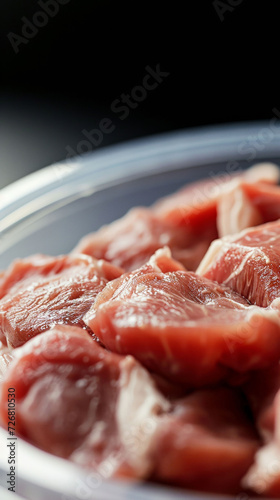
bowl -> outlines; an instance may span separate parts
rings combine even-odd
[[[0,191],[0,269],[5,269],[13,259],[28,256],[37,252],[52,255],[67,253],[73,248],[81,237],[122,216],[133,206],[148,206],[162,196],[169,194],[185,184],[203,178],[218,176],[227,176],[245,169],[257,162],[270,161],[280,165],[280,128],[277,123],[277,119],[273,117],[270,121],[206,127],[199,129],[177,131],[127,142],[78,156],[73,159],[54,164],[16,182]],[[219,497],[216,495],[204,494],[147,483],[143,484],[127,481],[103,481],[92,471],[85,471],[67,461],[44,452],[17,437],[16,450],[16,492],[23,497],[33,500],[88,500],[144,500],[191,499],[204,500]],[[0,427],[0,487],[8,492],[7,479],[7,430]]]

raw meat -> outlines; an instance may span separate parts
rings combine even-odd
[[[12,349],[10,349],[0,341],[0,384],[3,379],[5,375],[7,368],[10,362],[12,361],[13,357],[11,350]]]
[[[229,189],[220,196],[217,202],[217,228],[219,237],[237,233],[246,228],[258,225],[263,222],[263,217],[259,211],[248,197],[242,185],[235,185],[230,189]]]
[[[80,266],[87,266],[95,262],[102,275],[108,280],[114,279],[121,274],[122,270],[114,267],[106,262],[101,261],[98,263],[94,260],[87,259],[80,255],[75,258],[67,255],[55,256],[56,257],[40,254],[36,254],[24,259],[18,259],[13,261],[6,271],[3,271],[0,275],[0,300],[8,293],[12,291],[17,292],[29,286],[42,281],[46,278],[50,278],[58,276],[70,269]]]
[[[62,325],[57,325],[44,334],[33,339],[14,351],[15,360],[11,363],[1,390],[1,414],[3,422],[7,422],[7,414],[5,401],[8,387],[14,387],[17,397],[17,409],[16,432],[45,450],[63,457],[69,457],[73,451],[79,447],[95,426],[96,430],[96,442],[93,446],[101,460],[105,448],[109,451],[110,447],[114,448],[114,428],[110,429],[113,439],[108,443],[98,441],[98,433],[101,439],[108,430],[107,419],[113,428],[114,412],[117,393],[116,387],[120,374],[119,362],[122,358],[116,355],[107,353],[81,328]]]
[[[206,252],[211,242],[218,237],[270,219],[266,217],[276,218],[273,209],[268,213],[263,214],[267,209],[267,203],[270,198],[270,186],[279,180],[279,170],[274,164],[266,164],[254,167],[237,175],[227,174],[221,177],[200,181],[187,186],[177,192],[158,201],[150,208],[140,207],[132,209],[124,216],[111,224],[104,226],[98,231],[83,237],[74,249],[72,253],[83,253],[99,259],[104,259],[128,271],[135,270],[145,263],[156,250],[164,246],[169,246],[175,259],[179,260],[188,270],[195,270]],[[248,215],[241,217],[238,213],[233,223],[231,207],[235,209],[240,209],[241,205]],[[258,197],[258,188],[265,191]],[[252,183],[255,187],[255,191],[250,191]],[[261,197],[265,198],[265,203],[259,202]],[[279,201],[280,195],[277,187],[277,195]],[[247,188],[250,192],[247,196]],[[242,194],[240,202],[240,191]]]
[[[183,265],[189,269],[195,269],[208,248],[210,242],[213,238],[208,239],[207,242],[203,241],[194,240],[191,234],[181,228],[175,227],[167,222],[161,221],[149,208],[136,208],[129,211],[125,216],[109,225],[103,227],[95,233],[90,234],[84,237],[75,248],[72,253],[81,253],[93,256],[98,259],[104,259],[128,271],[136,269],[145,263],[157,249],[167,245],[172,251],[173,256],[179,260]]]
[[[16,432],[45,450],[69,459],[83,467],[92,467],[102,480],[117,476],[155,480],[176,485],[215,491],[236,493],[240,491],[240,480],[252,462],[259,443],[256,433],[246,413],[246,409],[240,396],[235,389],[223,388],[202,391],[171,401],[159,392],[150,374],[131,356],[123,357],[104,350],[79,327],[56,326],[42,336],[36,337],[15,351],[15,359],[8,369],[1,391],[0,409],[3,422],[7,422],[6,394],[9,387],[14,387],[17,398]]]
[[[253,412],[257,427],[263,439],[264,446],[258,452],[255,457],[255,462],[249,470],[243,480],[244,486],[248,487],[258,494],[267,495],[280,498],[280,430],[279,426],[280,410],[280,367],[279,362],[266,370],[261,370],[253,374],[244,387],[244,391],[246,395]]]
[[[264,183],[257,183],[253,184],[246,182],[229,185],[227,189],[220,196],[217,203],[217,224],[219,237],[221,237],[239,232],[246,228],[258,225],[264,223],[276,220],[280,218],[280,190],[279,186],[275,186]]]
[[[222,238],[213,242],[197,270],[197,274],[226,285],[246,298],[253,304],[265,307],[271,304],[273,300],[280,297],[280,220],[261,225],[254,228],[250,228],[234,236]]]
[[[83,319],[108,349],[123,354],[131,354],[150,370],[162,375],[168,379],[191,388],[212,384],[227,377],[231,370],[241,373],[254,369],[268,366],[280,357],[280,339],[279,316],[276,311],[249,305],[247,301],[227,287],[201,277],[192,272],[180,271],[164,272],[154,266],[153,257],[148,264],[109,283],[98,296],[95,303]]]
[[[267,204],[271,204],[270,198],[272,189],[279,204],[280,194],[279,188],[274,186],[279,180],[279,168],[273,164],[260,164],[242,172],[237,172],[236,174],[226,173],[212,177],[208,179],[192,183],[180,189],[179,191],[157,201],[153,207],[157,215],[164,220],[176,225],[187,227],[193,234],[202,236],[204,233],[210,235],[218,234],[216,221],[217,217],[217,206],[221,197],[227,196],[227,193],[232,193],[235,189],[244,191],[245,196],[251,201],[258,217],[252,218],[252,222],[259,223],[260,217],[264,217],[263,222],[278,218],[272,210],[267,210]],[[258,194],[260,190],[261,195]]]
[[[243,389],[251,409],[258,430],[263,439],[263,441],[267,443],[272,440],[274,431],[275,409],[274,405],[275,397],[280,388],[280,366],[278,362],[265,370],[259,370],[252,373],[248,381],[244,384]]]
[[[242,483],[244,487],[251,490],[259,495],[279,498],[280,494],[280,429],[279,425],[280,417],[280,391],[278,391],[274,399],[273,406],[273,436],[256,454],[254,463],[244,477]]]
[[[276,220],[280,218],[280,190],[279,186],[269,185],[265,183],[252,184],[247,182],[243,185],[247,196],[251,201],[255,207],[261,214],[263,218],[263,223],[268,222]]]
[[[62,256],[56,257],[36,256],[14,263],[2,278],[2,292],[4,296],[0,301],[0,339],[12,347],[18,347],[32,337],[49,329],[53,324],[60,323],[84,326],[82,318],[93,303],[97,294],[101,291],[108,281],[121,275],[123,271],[104,261],[99,261],[83,254],[74,256]]]
[[[246,171],[214,177],[191,184],[145,208],[134,208],[120,219],[83,238],[69,255],[55,257],[36,255],[15,261],[0,276],[0,418],[5,429],[8,421],[7,400],[8,389],[13,386],[16,396],[16,434],[46,451],[67,459],[94,473],[101,481],[116,478],[150,482],[220,494],[280,497],[280,203],[279,168],[271,164],[261,164]]]
[[[161,422],[154,439],[155,457],[155,469],[153,473],[154,478],[167,484],[185,487],[202,491],[237,494],[241,492],[241,479],[249,467],[258,448],[259,442],[256,432],[246,413],[246,407],[239,394],[232,389],[221,387],[215,389],[199,390],[192,394],[175,402],[170,413],[162,416]]]

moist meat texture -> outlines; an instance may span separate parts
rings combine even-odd
[[[223,388],[200,391],[194,394],[171,400],[166,398],[158,389],[152,376],[131,356],[121,356],[108,352],[101,347],[80,328],[65,326],[56,326],[45,334],[33,339],[17,351],[15,359],[10,365],[0,396],[5,399],[9,384],[13,384],[17,398],[17,412],[16,431],[38,446],[59,456],[69,458],[76,463],[85,467],[93,467],[102,477],[123,476],[139,479],[147,478],[193,488],[199,487],[203,478],[203,490],[235,493],[239,491],[239,482],[251,464],[259,444],[257,435],[246,413],[240,394],[235,389]],[[7,422],[7,413],[2,406],[2,418]]]
[[[97,295],[109,280],[121,275],[122,270],[104,261],[98,261],[88,256],[83,255],[51,257],[41,255],[15,262],[2,277],[1,284],[3,298],[0,301],[0,337],[2,341],[12,347],[17,347],[23,344],[30,338],[47,330],[55,323],[85,326],[82,318],[93,303]]]
[[[262,225],[247,229],[233,236],[227,237],[214,241],[199,267],[197,273],[207,278],[228,286],[232,289],[248,299],[251,303],[263,307],[270,305],[274,300],[279,298],[280,294],[280,220]]]
[[[245,228],[246,224],[255,225],[280,218],[279,199],[279,189],[275,185],[279,180],[279,169],[270,164],[254,166],[243,173],[234,174],[224,173],[219,176],[210,175],[210,177],[183,187],[178,191],[159,200],[153,206],[155,213],[162,219],[176,225],[189,228],[194,235],[199,235],[200,240],[205,235],[212,235],[217,234],[222,237],[225,230],[227,235]]]
[[[83,253],[99,259],[103,259],[128,271],[136,269],[140,267],[152,256],[155,251],[167,245],[172,251],[173,256],[189,269],[196,269],[200,261],[208,248],[210,243],[216,236],[216,232],[211,232],[202,238],[194,237],[190,231],[160,219],[151,209],[141,207],[130,210],[124,217],[108,225],[103,227],[95,233],[85,236],[78,244],[73,251],[73,253]]]
[[[280,197],[278,187],[274,187],[279,179],[279,170],[272,163],[253,167],[242,173],[232,175],[228,174],[204,180],[185,186],[178,191],[154,203],[150,208],[138,207],[132,209],[120,219],[103,227],[98,231],[83,237],[73,250],[74,253],[84,253],[99,259],[104,259],[128,271],[134,270],[144,265],[157,249],[167,246],[171,249],[173,257],[178,260],[189,270],[195,271],[213,239],[242,230],[246,227],[259,224],[280,217],[280,209],[274,208],[279,205]]]
[[[188,185],[146,207],[135,207],[121,218],[84,237],[68,255],[52,256],[38,254],[12,262],[8,268],[0,272],[0,424],[7,430],[9,418],[7,399],[9,388],[13,388],[16,402],[16,435],[47,452],[70,461],[99,479],[101,484],[108,479],[153,483],[199,492],[232,495],[232,498],[271,497],[280,498],[280,205],[279,167],[268,163],[254,166],[243,172],[215,176],[210,172],[207,178]]]
[[[98,296],[96,302],[84,317],[84,321],[95,333],[109,350],[124,354],[132,354],[149,369],[185,386],[191,388],[205,386],[226,378],[232,370],[242,373],[258,368],[267,366],[280,357],[280,330],[278,314],[274,310],[261,308],[250,305],[246,300],[226,286],[215,283],[192,272],[182,271],[163,272],[155,267],[152,261],[137,271],[127,273],[108,284]]]

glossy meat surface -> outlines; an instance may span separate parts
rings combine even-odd
[[[100,261],[84,255],[53,257],[37,256],[17,262],[9,268],[6,274],[2,278],[2,290],[6,289],[6,293],[0,301],[0,338],[10,346],[14,348],[24,344],[28,339],[45,331],[55,324],[65,324],[85,326],[82,319],[84,315],[94,302],[96,296],[109,280],[121,275],[122,270],[104,261]]]
[[[101,485],[110,478],[150,482],[200,492],[231,495],[240,500],[248,495],[280,498],[280,205],[279,168],[271,164],[262,164],[243,171],[228,170],[215,177],[211,170],[207,178],[188,185],[147,207],[135,207],[120,219],[83,238],[69,254],[52,257],[40,254],[17,260],[0,273],[0,421],[5,430],[8,424],[7,393],[13,387],[16,404],[16,434],[42,449],[71,461],[95,475]]]
[[[10,365],[1,388],[0,411],[3,422],[7,422],[6,394],[11,383],[15,390],[17,406],[16,432],[45,450],[62,457],[68,458],[80,466],[93,468],[102,480],[112,477],[128,477],[136,479],[150,479],[190,488],[197,488],[202,481],[204,490],[236,493],[240,491],[240,480],[252,462],[259,445],[258,437],[246,413],[246,407],[240,395],[235,389],[221,388],[205,390],[171,400],[160,392],[152,376],[131,356],[121,356],[108,352],[101,347],[80,328],[65,326],[56,326],[44,334],[29,341],[15,352],[15,358]]]
[[[264,224],[256,227],[247,229],[233,236],[225,237],[212,243],[207,253],[201,263],[197,271],[200,275],[224,284],[246,298],[253,304],[265,307],[271,304],[273,300],[280,297],[280,220]]]
[[[106,347],[115,352],[133,355],[149,369],[164,376],[168,379],[192,388],[214,383],[227,377],[232,369],[240,374],[253,369],[265,367],[280,357],[280,341],[279,318],[274,310],[250,306],[246,300],[227,287],[203,278],[192,272],[180,271],[163,272],[149,263],[138,270],[124,275],[108,284],[98,296],[95,303],[85,316],[84,320]]]

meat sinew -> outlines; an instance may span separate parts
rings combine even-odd
[[[98,261],[88,256],[83,255],[51,257],[41,255],[14,262],[1,279],[3,297],[0,301],[0,338],[11,347],[18,347],[32,337],[47,330],[56,323],[78,325],[85,327],[82,318],[93,303],[97,294],[101,291],[108,281],[122,275],[122,270],[104,261]]]
[[[279,498],[280,494],[280,430],[279,426],[280,412],[280,391],[278,391],[275,396],[271,410],[271,414],[270,425],[272,422],[272,427],[273,433],[271,439],[265,442],[264,446],[256,453],[254,463],[249,469],[242,481],[244,487],[251,490],[259,495]]]
[[[280,296],[280,219],[273,222],[261,225],[254,228],[250,228],[242,232],[230,237],[225,237],[212,243],[207,253],[203,259],[197,271],[200,275],[224,284],[248,299],[252,304],[256,304],[263,307],[270,305],[272,301]]]
[[[0,341],[0,384],[4,377],[8,366],[12,360],[13,359],[13,355],[12,354],[11,349],[10,349]]]
[[[279,362],[267,369],[258,371],[252,374],[243,389],[246,395],[252,411],[257,427],[262,438],[263,445],[255,456],[255,462],[250,468],[242,482],[245,487],[249,488],[258,494],[271,496],[280,498],[280,436],[279,432],[280,402],[280,367]]]
[[[217,211],[221,198],[227,197],[229,193],[231,198],[235,190],[242,192],[247,201],[246,211],[251,204],[250,211],[254,211],[254,217],[248,217],[249,223],[253,222],[255,224],[276,219],[280,216],[280,210],[275,210],[275,201],[279,202],[280,193],[279,188],[272,186],[279,181],[279,168],[272,164],[259,164],[243,172],[239,172],[231,174],[225,173],[219,176],[212,175],[209,179],[205,179],[185,186],[178,191],[159,200],[153,206],[156,214],[161,218],[177,226],[181,226],[186,227],[191,230],[194,235],[199,234],[201,239],[203,234],[214,235],[221,228],[221,223],[217,224]],[[230,214],[234,219],[236,214],[232,213]],[[238,199],[234,206],[238,207]],[[271,200],[272,193],[274,193],[273,200]],[[221,214],[221,207],[219,211]]]
[[[254,205],[252,201],[247,196],[243,185],[238,184],[233,186],[221,195],[217,203],[217,228],[219,237],[237,233],[246,228],[258,225],[263,222],[263,218],[259,210]]]
[[[246,414],[242,400],[235,389],[221,388],[201,391],[172,401],[167,399],[157,388],[151,375],[131,356],[120,356],[104,350],[79,327],[56,326],[44,335],[32,339],[15,352],[15,358],[9,367],[1,391],[0,411],[3,421],[7,422],[6,395],[8,387],[13,386],[17,397],[17,413],[16,426],[17,432],[43,449],[69,459],[82,466],[93,467],[101,477],[122,476],[140,479],[151,479],[196,489],[203,479],[203,489],[214,491],[239,492],[240,480],[252,462],[259,443],[252,425]]]
[[[170,380],[183,384],[191,388],[212,384],[226,377],[233,370],[240,373],[267,366],[280,357],[280,337],[279,318],[276,311],[249,305],[247,301],[227,287],[203,278],[192,272],[182,271],[163,272],[155,267],[152,260],[138,270],[124,275],[108,284],[98,296],[96,302],[84,317],[85,323],[91,328],[106,347],[115,352],[133,355],[149,369],[164,376]]]

